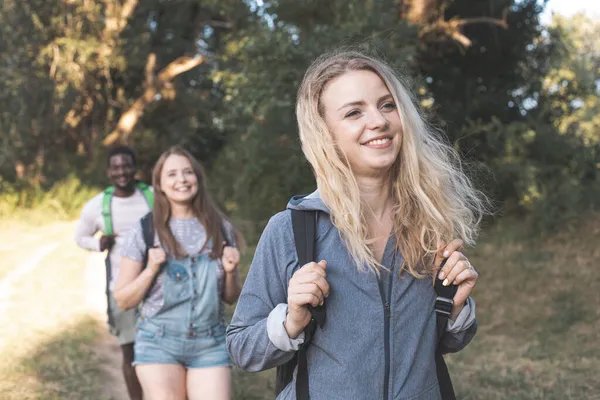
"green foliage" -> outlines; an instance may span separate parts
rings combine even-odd
[[[538,132],[523,163],[538,165],[536,184],[539,198],[529,204],[527,208],[541,227],[548,229],[565,220],[572,219],[582,212],[597,207],[600,179],[598,175],[600,140],[598,129],[600,125],[599,103],[600,95],[600,35],[600,23],[580,14],[569,19],[556,17],[546,39],[555,49],[548,61],[549,68],[542,80],[539,91],[530,95],[535,101],[535,108],[527,113],[528,124]]]
[[[223,92],[208,77],[218,66],[212,57],[252,20],[248,8],[233,0],[217,1],[190,0],[166,3],[160,0],[126,2],[133,8],[125,8],[120,0],[72,2],[20,2],[9,0],[0,4],[0,51],[11,56],[0,59],[0,81],[8,83],[0,98],[0,141],[7,154],[0,158],[0,175],[9,180],[23,179],[33,183],[55,182],[76,169],[81,176],[94,175],[96,169],[103,169],[101,140],[115,128],[120,117],[140,96],[151,79],[146,71],[150,54],[156,55],[156,64],[152,76],[156,79],[160,71],[179,57],[203,55],[207,60],[199,67],[176,76],[145,109],[140,122],[136,125],[131,142],[147,151],[150,166],[158,154],[170,145],[180,142],[199,154],[208,164],[225,141],[225,134],[218,124]]]
[[[282,1],[265,3],[265,13],[271,13],[272,26],[260,26],[236,46],[228,46],[226,56],[230,70],[218,73],[217,77],[226,89],[226,113],[223,117],[226,129],[237,133],[221,153],[213,170],[213,182],[220,183],[215,188],[220,199],[227,199],[230,210],[248,220],[250,238],[261,231],[270,215],[284,208],[291,195],[314,191],[314,181],[309,167],[300,149],[294,111],[296,91],[306,68],[320,54],[343,45],[359,44],[364,48],[384,55],[399,68],[413,61],[417,37],[415,29],[409,26],[390,11],[396,8],[395,1],[366,2],[362,1],[329,1],[326,7],[317,7],[315,2]]]
[[[0,51],[7,55],[0,60],[0,80],[6,84],[0,95],[0,170],[4,215],[16,208],[42,204],[64,216],[73,212],[63,201],[41,200],[43,191],[70,174],[92,185],[104,183],[104,138],[150,83],[146,71],[150,53],[156,56],[155,74],[180,56],[203,56],[203,64],[177,76],[144,108],[129,140],[139,152],[140,171],[145,179],[158,155],[171,145],[181,143],[200,158],[210,172],[212,191],[253,241],[271,215],[283,208],[292,195],[314,190],[314,179],[300,149],[294,112],[296,90],[307,66],[321,53],[342,46],[355,46],[383,57],[411,82],[422,108],[464,158],[466,169],[507,214],[531,215],[541,227],[549,227],[595,205],[600,143],[599,91],[600,47],[599,23],[583,15],[568,18],[556,17],[551,27],[540,26],[539,19],[544,3],[537,0],[427,1],[420,18],[411,18],[405,9],[416,1],[313,1],[275,0],[241,2],[234,0],[134,1],[130,14],[123,16],[122,1],[49,2],[8,0],[0,4]],[[461,22],[455,33],[445,31],[440,21]]]
[[[72,218],[79,214],[83,206],[89,199],[101,190],[85,185],[76,176],[70,176],[57,182],[47,190],[39,185],[32,185],[25,182],[19,182],[15,184],[0,180],[0,218],[5,218],[18,216],[25,217],[35,209],[35,218],[50,220]]]
[[[549,110],[555,118],[554,125],[560,133],[580,137],[586,146],[597,146],[600,142],[600,98],[598,94],[598,82],[600,74],[600,22],[589,18],[582,14],[577,14],[571,18],[555,17],[552,28],[553,34],[560,38],[558,49],[558,56],[553,60],[552,68],[544,79],[544,89],[546,93]]]

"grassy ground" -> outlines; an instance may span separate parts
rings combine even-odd
[[[475,291],[480,329],[474,341],[462,352],[448,358],[458,398],[467,400],[600,399],[600,381],[597,377],[600,366],[600,345],[597,339],[600,328],[600,274],[596,274],[596,264],[600,256],[600,215],[588,215],[585,219],[549,237],[540,238],[522,230],[519,222],[506,220],[487,232],[476,249],[469,252],[470,259],[480,272],[480,281]],[[8,307],[0,312],[0,391],[0,399],[103,399],[103,386],[108,384],[100,368],[104,360],[93,350],[93,344],[104,328],[102,322],[86,313],[84,287],[85,253],[72,244],[72,224],[53,224],[45,227],[17,224],[8,229],[4,223],[0,235],[0,279],[34,253],[37,248],[51,242],[59,242],[59,247],[46,257],[37,268],[21,279]],[[234,400],[260,400],[273,398],[274,372],[269,371],[258,374],[246,373],[234,369]]]
[[[234,366],[233,371],[233,400],[271,400],[275,398],[274,394],[275,386],[275,370],[265,371],[258,373],[247,373]],[[240,265],[240,276],[243,281],[245,279],[255,249],[251,247],[245,250]],[[234,306],[228,306],[226,310],[226,318],[230,319],[234,311]]]
[[[99,373],[103,360],[93,352],[93,344],[103,328],[101,321],[87,314],[84,279],[86,254],[76,248],[72,242],[72,224],[61,223],[43,227],[34,227],[14,223],[10,230],[2,229],[0,243],[14,245],[11,249],[4,249],[0,255],[4,261],[10,259],[9,263],[4,262],[0,268],[5,277],[7,271],[18,267],[35,254],[37,248],[55,243],[59,246],[40,261],[36,267],[16,281],[7,304],[0,312],[0,360],[0,398],[8,400],[15,399],[103,399],[100,395],[102,378]]]
[[[595,214],[562,229],[558,233],[544,239],[529,235],[520,229],[518,221],[505,221],[486,235],[471,258],[480,272],[480,280],[475,293],[480,327],[477,337],[464,351],[451,357],[451,370],[461,399],[503,400],[514,399],[578,400],[600,399],[600,344],[597,339],[600,331],[600,276],[597,272],[597,263],[600,256],[600,215]]]

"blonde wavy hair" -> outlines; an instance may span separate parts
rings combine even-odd
[[[350,167],[333,138],[324,118],[324,109],[321,99],[322,93],[329,82],[349,71],[365,70],[374,72],[381,78],[394,98],[403,128],[401,151],[389,174],[394,205],[393,210],[393,225],[397,248],[405,259],[401,269],[418,278],[434,275],[434,259],[439,242],[460,238],[468,245],[474,244],[481,218],[487,210],[487,198],[475,188],[463,172],[458,154],[437,135],[424,121],[409,92],[390,66],[379,60],[357,51],[339,51],[322,55],[308,68],[298,91],[296,111],[303,152],[313,169],[321,198],[329,209],[332,221],[339,231],[359,269],[364,270],[369,268],[378,273],[382,266],[376,259],[370,245],[372,241],[368,234],[365,216],[368,210],[362,203],[358,184]]]

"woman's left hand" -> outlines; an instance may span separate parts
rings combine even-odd
[[[224,246],[223,251],[222,258],[221,258],[224,270],[227,273],[231,273],[235,271],[239,263],[240,259],[240,254],[236,247]]]
[[[446,286],[453,284],[458,286],[457,291],[453,299],[455,311],[460,311],[475,285],[478,278],[478,274],[465,255],[460,251],[463,247],[463,240],[457,239],[447,244],[443,244],[438,252],[436,259],[436,267],[439,267],[443,259],[448,259],[439,272],[438,277],[443,280],[443,284]]]

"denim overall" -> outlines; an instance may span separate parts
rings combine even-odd
[[[201,368],[221,366],[231,366],[225,344],[225,327],[220,314],[221,302],[217,285],[217,269],[219,260],[210,259],[209,252],[205,252],[179,260],[170,257],[160,272],[162,276],[156,283],[162,282],[163,286],[164,301],[162,307],[153,316],[145,316],[143,307],[136,326],[135,355],[134,365],[141,364],[174,363],[182,365],[187,368]]]

